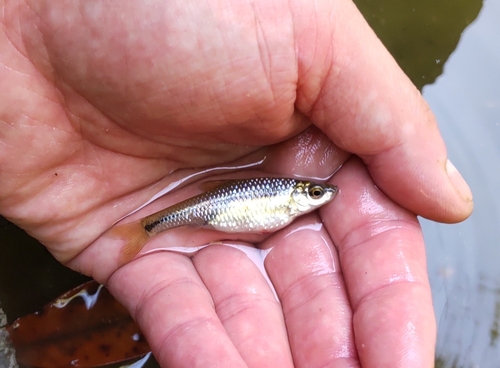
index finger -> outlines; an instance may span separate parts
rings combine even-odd
[[[378,187],[393,200],[415,213],[431,219],[443,222],[458,222],[469,216],[473,207],[471,191],[465,181],[447,158],[446,149],[439,132],[435,118],[421,95],[375,35],[354,5],[350,0],[342,0],[333,2],[324,2],[320,6],[304,8],[294,17],[294,24],[299,69],[296,108],[307,116],[341,148],[358,155],[363,159]]]

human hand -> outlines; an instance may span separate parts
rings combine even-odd
[[[291,360],[278,305],[266,309],[254,299],[233,300],[258,274],[220,273],[235,259],[234,250],[210,246],[191,261],[177,254],[161,252],[145,256],[116,271],[116,248],[100,236],[113,223],[149,199],[169,179],[189,168],[222,164],[251,154],[266,154],[272,163],[265,169],[283,176],[332,170],[347,158],[338,147],[361,156],[377,186],[390,198],[411,211],[436,220],[450,222],[462,220],[472,211],[471,196],[459,177],[457,191],[446,174],[446,152],[432,116],[420,96],[389,57],[350,2],[292,4],[279,2],[247,4],[133,3],[121,4],[64,2],[3,3],[2,72],[0,178],[0,212],[43,242],[57,259],[107,284],[141,324],[160,363],[191,366],[195,363],[234,362],[231,366],[246,365],[259,349],[276,345],[272,357]],[[321,340],[309,347],[294,340],[312,336],[299,327],[289,337],[296,365],[314,356],[326,359],[347,358],[356,361],[354,343],[363,366],[430,366],[432,360],[434,324],[421,237],[415,218],[372,189],[361,165],[354,161],[334,176],[343,193],[321,212],[328,233],[338,250],[343,270],[317,272],[314,262],[297,262],[313,280],[322,280],[318,275],[328,274],[344,278],[349,300],[342,298],[344,335],[338,333],[338,349],[321,350]],[[288,153],[278,146],[265,153],[260,148],[295,136],[312,122],[336,144],[317,137],[302,145],[309,158],[327,158],[324,168],[317,159],[309,172]],[[275,331],[262,341],[261,330],[245,334],[251,316],[239,313],[233,332],[219,321],[221,311],[220,301],[237,309],[244,304],[259,312]],[[279,257],[280,234],[266,241],[276,244],[266,263],[284,307],[290,285],[279,279],[287,260]],[[362,270],[372,265],[371,250],[383,249],[388,261],[363,278]],[[230,274],[236,283],[224,291],[208,280],[227,280]],[[332,318],[324,326],[328,339],[341,322]],[[304,248],[321,254],[311,233]],[[260,286],[257,293],[269,307],[269,290]],[[333,300],[326,300],[320,307],[334,312]],[[308,280],[294,267],[291,276]],[[377,350],[377,344],[392,347],[391,351]],[[162,242],[170,242],[175,233],[164,235]],[[348,239],[358,239],[351,253]],[[277,362],[267,355],[266,363],[275,367]],[[350,220],[341,230],[337,219]],[[305,300],[311,284],[299,294]],[[212,252],[223,252],[223,256],[211,259]],[[289,332],[291,316],[284,310]],[[353,261],[347,261],[349,253],[358,255]],[[394,313],[383,305],[396,305]],[[219,273],[209,268],[219,263]],[[313,215],[300,221],[315,221]]]

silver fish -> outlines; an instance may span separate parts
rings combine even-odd
[[[310,212],[329,202],[334,198],[338,191],[336,186],[286,178],[253,178],[255,179],[232,180],[220,182],[212,189],[162,210],[133,223],[118,226],[112,229],[117,237],[124,238],[127,242],[123,249],[124,256],[129,259],[133,258],[145,244],[148,239],[166,230],[182,226],[193,226],[217,230],[229,233],[261,233],[272,232],[282,228],[289,224],[297,217]]]

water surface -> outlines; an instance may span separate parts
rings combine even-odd
[[[500,0],[487,0],[478,17],[464,32],[458,46],[444,66],[443,74],[431,85],[425,87],[423,93],[437,117],[449,151],[449,156],[468,181],[474,194],[475,210],[469,220],[457,225],[444,225],[423,221],[424,230],[428,252],[429,269],[439,327],[438,355],[445,367],[500,367],[500,194],[500,21]]]

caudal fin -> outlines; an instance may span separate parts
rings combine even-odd
[[[124,244],[121,249],[119,258],[120,264],[124,264],[130,262],[141,250],[150,238],[140,221],[118,225],[110,229],[107,236],[114,238],[123,240]]]

